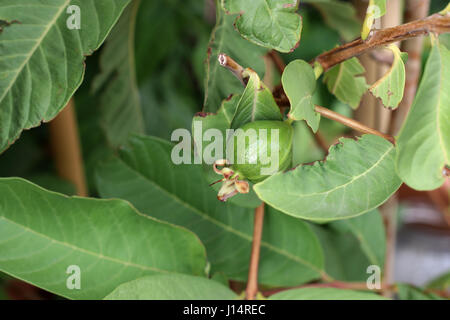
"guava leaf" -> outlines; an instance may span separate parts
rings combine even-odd
[[[367,271],[367,268],[372,265],[380,266],[380,274],[383,269],[385,249],[386,249],[384,224],[378,210],[372,210],[371,212],[354,218],[336,221],[326,224],[312,225],[314,231],[318,237],[324,251],[325,261],[325,270],[328,275],[339,281],[356,282],[365,282],[370,275]],[[351,259],[347,258],[351,255]]]
[[[38,5],[35,0],[2,0],[0,4],[0,17],[6,21],[18,21],[4,28],[0,35],[1,54],[0,59],[0,153],[15,141],[23,130],[40,125],[42,121],[47,122],[53,119],[65,106],[72,95],[82,82],[85,56],[90,54],[100,46],[130,0],[99,0],[93,1],[71,0],[41,0]],[[72,5],[77,5],[82,15],[81,29],[68,29],[67,20],[71,17],[66,10]]]
[[[268,299],[271,300],[388,300],[381,296],[374,293],[368,292],[350,290],[331,288],[301,288],[299,289],[294,289],[288,290],[275,294]]]
[[[18,278],[61,296],[74,299],[101,299],[120,284],[143,276],[164,273],[184,273],[203,276],[206,264],[205,249],[196,236],[188,230],[165,223],[141,214],[127,202],[122,200],[104,200],[73,197],[69,197],[45,190],[24,180],[15,178],[0,179],[0,270]],[[69,266],[79,266],[80,290],[71,290],[68,285],[71,273],[66,273]]]
[[[145,130],[138,87],[137,87],[134,58],[136,14],[140,4],[140,0],[133,0],[130,6],[126,9],[107,39],[100,60],[100,68],[101,72],[94,79],[92,88],[99,96],[101,112],[101,124],[110,145],[116,147],[126,142],[131,133],[144,133]]]
[[[231,94],[240,94],[244,90],[240,81],[229,71],[221,66],[218,61],[219,54],[224,53],[231,57],[240,64],[246,67],[250,67],[262,77],[264,76],[265,68],[263,56],[269,50],[256,45],[244,39],[240,35],[233,27],[234,17],[225,14],[223,9],[219,3],[216,7],[217,16],[216,17],[216,25],[211,34],[205,66],[205,94],[203,112],[216,112],[221,105],[222,101]]]
[[[229,203],[218,203],[217,195],[204,179],[200,165],[174,165],[171,156],[173,145],[165,141],[149,137],[135,137],[130,140],[129,146],[120,151],[119,156],[99,166],[97,174],[97,182],[101,196],[126,199],[142,212],[162,220],[183,226],[195,232],[206,246],[208,258],[211,264],[211,272],[222,272],[230,279],[246,282],[248,274],[248,263],[251,251],[253,228],[253,210],[236,206]],[[320,278],[323,266],[323,257],[318,240],[308,225],[304,222],[266,207],[259,271],[259,282],[266,285],[281,286],[296,285]]]
[[[324,81],[327,85],[329,91],[337,97],[341,101],[347,104],[354,109],[358,108],[361,99],[367,88],[365,77],[362,75],[365,71],[364,67],[362,66],[357,58],[352,58],[341,63],[335,66],[326,72],[324,76]]]
[[[315,74],[311,66],[306,62],[302,60],[294,60],[287,65],[282,76],[282,84],[285,92],[290,102],[291,108],[288,117],[294,120],[305,120],[314,132],[318,130],[320,119],[320,114],[316,113],[314,109],[314,104],[312,101],[312,96],[316,87],[316,81]]]
[[[332,222],[331,226],[343,232],[350,232],[358,242],[362,250],[369,260],[370,264],[379,266],[382,269],[384,265],[386,244],[386,238],[383,221],[380,213],[378,210],[374,210],[367,214],[353,218]]]
[[[337,31],[342,38],[346,41],[351,41],[357,37],[361,29],[361,24],[356,15],[356,11],[352,4],[350,3],[333,0],[303,0],[302,3],[309,3],[318,9],[322,15],[326,24]]]
[[[296,13],[298,6],[298,0],[254,0],[250,1],[246,0],[221,0],[222,6],[228,14],[239,14],[234,25],[244,38],[261,46],[277,50],[281,52],[292,52],[298,45],[300,40],[302,28],[302,21],[301,16]]]
[[[241,127],[247,123],[260,120],[275,120],[282,121],[282,116],[278,106],[275,101],[271,92],[261,80],[257,74],[252,69],[246,69],[245,76],[248,76],[248,82],[239,102],[233,119],[231,125],[231,129],[236,129]]]
[[[408,186],[418,190],[430,190],[435,189],[442,185],[446,179],[443,174],[444,167],[450,165],[450,89],[450,52],[444,45],[435,43],[429,56],[418,91],[410,111],[397,139],[396,169],[399,176]]]
[[[405,82],[405,67],[404,60],[407,56],[407,53],[402,53],[397,46],[392,44],[388,48],[394,53],[394,59],[392,65],[386,74],[372,85],[369,90],[375,97],[380,98],[384,106],[391,109],[396,109],[402,100],[404,92]]]
[[[227,287],[215,281],[205,278],[180,274],[172,274],[168,275],[159,275],[149,276],[130,281],[119,286],[104,299],[106,300],[231,300],[239,298],[236,294]]]
[[[366,15],[363,23],[363,27],[361,33],[361,39],[366,40],[372,28],[373,24],[375,20],[381,18],[386,12],[386,0],[370,0],[369,3],[366,13]]]
[[[426,286],[427,289],[434,289],[443,291],[448,290],[450,289],[450,271],[449,271],[431,280]]]
[[[312,165],[303,165],[283,173],[278,173],[255,185],[254,189],[258,196],[264,201],[275,208],[287,214],[300,218],[317,221],[327,221],[354,217],[372,210],[383,203],[400,187],[401,183],[395,172],[395,166],[394,162],[395,148],[391,143],[380,137],[372,135],[365,135],[357,140],[344,138],[340,139],[340,143],[331,147],[327,159],[322,162],[317,162]]]
[[[402,283],[398,283],[397,285],[396,283],[398,298],[401,300],[445,300],[442,298],[435,294],[430,292],[426,292],[424,289],[416,287],[412,285]]]

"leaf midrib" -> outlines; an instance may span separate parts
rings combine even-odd
[[[196,208],[174,194],[163,188],[157,183],[136,170],[123,160],[119,158],[117,159],[136,174],[154,186],[159,190],[166,194],[175,201],[179,203],[193,212],[198,215],[212,223],[252,243],[252,237],[233,228],[211,217],[202,211]],[[262,240],[261,242],[261,246],[273,251],[290,259],[306,266],[319,273],[319,275],[322,271],[320,268],[290,253],[280,249]]]
[[[1,103],[13,86],[25,67],[29,62],[31,58],[40,46],[50,30],[54,26],[56,22],[59,18],[66,7],[70,4],[71,0],[66,0],[59,10],[57,12],[53,19],[49,23],[46,27],[42,35],[37,40],[36,38],[36,43],[30,52],[30,53],[19,68],[15,71],[17,71],[15,75],[6,89],[0,98],[0,103]]]
[[[323,195],[328,194],[342,188],[344,188],[348,185],[352,183],[356,180],[367,174],[375,168],[390,152],[393,148],[393,146],[390,146],[386,152],[370,167],[362,173],[354,177],[344,184],[338,186],[332,189],[322,192],[303,194],[294,193],[293,190],[288,190],[284,192],[284,194],[291,195],[298,197],[307,197],[319,195]],[[264,183],[263,181],[262,186]]]

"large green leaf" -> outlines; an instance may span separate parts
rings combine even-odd
[[[215,281],[205,278],[180,274],[171,274],[169,275],[159,275],[149,276],[131,281],[123,284],[117,288],[104,299],[108,300],[231,300],[239,298],[235,293],[225,286]]]
[[[105,131],[107,139],[111,145],[116,147],[127,141],[128,137],[131,133],[144,133],[144,126],[139,94],[136,82],[134,52],[134,38],[136,18],[137,11],[140,4],[140,0],[133,0],[132,4],[127,8],[107,39],[100,61],[100,65],[101,73],[94,79],[93,88],[100,96],[101,120],[102,126]]]
[[[369,90],[375,97],[380,98],[384,106],[392,109],[396,109],[402,100],[405,86],[405,71],[404,58],[406,61],[407,54],[401,52],[399,48],[393,44],[388,47],[393,53],[394,59],[392,65],[386,74],[372,85]]]
[[[355,9],[351,3],[343,2],[335,0],[303,0],[302,3],[309,3],[318,9],[323,16],[326,24],[332,28],[337,30],[340,36],[346,41],[351,41],[357,37],[361,28],[361,24],[358,20]],[[304,44],[302,38],[302,44]]]
[[[370,264],[379,266],[382,270],[384,264],[386,245],[386,236],[384,228],[384,224],[380,213],[378,210],[374,210],[367,214],[353,218],[337,221],[332,223],[332,227],[339,229],[340,232],[348,232],[352,233],[362,250],[369,260]]]
[[[336,96],[341,101],[348,104],[354,109],[358,107],[362,96],[367,88],[365,77],[361,75],[365,72],[364,66],[362,66],[357,58],[352,58],[341,63],[335,66],[325,73],[324,79],[330,92]]]
[[[285,92],[290,101],[291,109],[288,116],[294,120],[305,120],[315,133],[318,129],[320,120],[320,115],[314,111],[314,104],[312,101],[312,96],[316,87],[316,80],[314,71],[308,63],[302,60],[294,60],[288,64],[283,73],[282,78],[282,84]]]
[[[142,212],[160,219],[186,227],[195,232],[206,246],[212,272],[220,271],[232,279],[246,281],[252,241],[253,219],[253,210],[219,202],[214,191],[208,185],[204,178],[200,165],[174,165],[170,156],[173,145],[164,141],[148,137],[135,137],[130,140],[130,145],[120,151],[120,158],[115,158],[99,167],[97,177],[100,194],[104,197],[118,197],[128,200]],[[307,224],[300,220],[282,214],[268,207],[265,219],[263,239],[261,246],[261,256],[259,278],[260,283],[271,285],[295,285],[314,279],[320,278],[323,266],[322,252],[317,239]]]
[[[299,289],[294,289],[288,290],[275,294],[269,298],[271,300],[386,300],[386,298],[376,294],[369,292],[357,291],[332,288],[303,288]]]
[[[43,121],[47,122],[54,118],[66,104],[82,81],[84,70],[83,62],[86,55],[90,54],[101,45],[129,0],[42,0],[38,3],[34,0],[2,0],[0,4],[0,18],[7,21],[19,21],[4,28],[0,35],[0,46],[1,50],[0,65],[0,152],[18,138],[22,130],[37,126]],[[81,11],[81,30],[69,30],[66,22],[70,16],[65,12],[70,5],[78,5]]]
[[[285,213],[293,216],[311,220],[324,221],[353,217],[367,212],[377,207],[386,201],[399,187],[401,183],[395,172],[394,163],[395,147],[385,139],[372,135],[364,135],[356,141],[352,139],[341,139],[339,144],[331,147],[326,162],[317,162],[313,165],[303,165],[284,173],[278,173],[255,185],[254,189],[261,199],[270,205]]]
[[[236,129],[241,127],[247,123],[260,120],[282,120],[282,116],[280,112],[279,108],[274,99],[271,92],[267,87],[260,79],[258,75],[252,69],[247,69],[244,74],[248,76],[248,83],[241,97],[231,124],[231,128]]]
[[[240,14],[236,21],[236,27],[243,37],[257,44],[268,48],[275,49],[281,52],[288,52],[292,51],[298,46],[300,39],[302,27],[302,21],[300,16],[296,13],[298,6],[298,0],[254,0],[250,1],[246,0],[221,0],[223,8],[230,14]]]
[[[219,108],[223,100],[231,94],[235,94],[240,93],[244,90],[240,81],[229,71],[221,66],[218,61],[218,55],[223,52],[245,67],[250,67],[254,70],[262,77],[265,71],[265,65],[262,57],[267,51],[267,49],[257,46],[242,38],[233,26],[234,17],[225,14],[223,9],[219,4],[216,9],[217,15],[217,20],[216,25],[211,35],[206,62],[205,89],[204,112],[216,112]]]
[[[443,173],[444,167],[450,165],[450,76],[450,52],[444,45],[436,43],[431,50],[417,94],[407,118],[397,140],[398,149],[396,160],[397,171],[402,180],[411,187],[418,190],[431,190],[437,188],[443,184],[445,180]]]
[[[102,298],[120,284],[146,275],[173,272],[203,275],[206,263],[204,248],[195,235],[185,229],[164,223],[141,214],[124,200],[103,200],[63,196],[43,189],[22,179],[9,178],[0,180],[0,270],[62,296],[70,298],[97,299]],[[80,268],[81,288],[71,290],[65,285],[69,276],[66,271],[72,264]]]
[[[366,269],[371,265],[379,266],[381,270],[383,270],[386,246],[384,225],[381,216],[376,209],[366,214],[354,218],[337,221],[323,225],[313,225],[313,229],[320,240],[324,252],[326,273],[337,280],[346,281],[366,281],[369,276]]]

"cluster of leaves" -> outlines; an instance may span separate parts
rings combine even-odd
[[[450,54],[447,48],[435,38],[415,103],[395,146],[380,137],[369,135],[356,139],[343,139],[330,149],[326,161],[308,165],[304,163],[322,158],[305,123],[314,131],[327,125],[314,110],[314,103],[329,101],[340,107],[344,103],[355,109],[367,88],[389,108],[397,107],[402,97],[405,77],[404,56],[397,47],[391,46],[395,61],[386,75],[369,87],[363,77],[364,69],[355,58],[341,63],[325,73],[322,84],[315,79],[320,75],[304,60],[330,48],[317,47],[313,32],[321,32],[332,40],[323,44],[332,47],[342,38],[351,39],[361,30],[350,4],[332,0],[304,0],[318,11],[306,8],[302,19],[298,12],[298,1],[221,0],[216,2],[216,24],[213,29],[203,18],[203,7],[198,1],[80,0],[42,0],[38,7],[33,0],[4,0],[0,5],[0,20],[9,22],[0,33],[0,150],[4,151],[18,138],[22,131],[51,120],[60,112],[82,83],[85,57],[100,47],[106,39],[98,64],[88,71],[87,80],[76,94],[82,138],[91,193],[107,199],[68,197],[74,190],[51,177],[30,179],[41,186],[20,178],[0,178],[0,270],[64,297],[76,299],[237,299],[237,295],[223,284],[224,280],[246,281],[252,240],[253,209],[263,201],[267,204],[260,258],[259,283],[266,287],[288,287],[321,280],[365,281],[367,265],[384,265],[385,230],[377,208],[398,189],[402,181],[417,189],[433,189],[445,182],[441,172],[449,162],[450,98],[448,94]],[[199,165],[174,165],[170,158],[172,144],[166,140],[173,129],[190,126],[193,113],[199,110],[199,97],[204,91],[203,115],[193,118],[202,121],[204,128],[237,128],[250,121],[283,119],[272,93],[261,80],[266,70],[263,57],[270,49],[288,53],[285,59],[292,60],[281,77],[281,83],[291,104],[288,116],[295,122],[294,169],[286,173],[279,173],[253,186],[250,194],[236,197],[224,204],[217,201],[214,190],[207,185],[213,178]],[[378,299],[376,294],[336,289],[307,288],[287,291],[274,295],[270,299]],[[248,81],[245,87],[217,63],[218,53],[226,53],[247,68]],[[84,14],[80,31],[66,28],[66,7],[78,4]],[[77,264],[82,272],[82,290],[68,290],[66,268]],[[322,15],[326,25],[312,18],[318,12]],[[302,30],[306,49],[298,48]]]

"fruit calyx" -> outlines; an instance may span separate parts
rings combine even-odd
[[[249,185],[247,181],[239,179],[240,175],[239,172],[236,172],[228,166],[229,164],[226,159],[221,159],[214,162],[213,168],[216,173],[223,176],[223,178],[211,184],[212,185],[217,183],[222,182],[222,185],[218,193],[217,197],[219,201],[226,202],[230,198],[239,193],[245,194],[249,192]],[[221,169],[218,167],[222,167]]]

